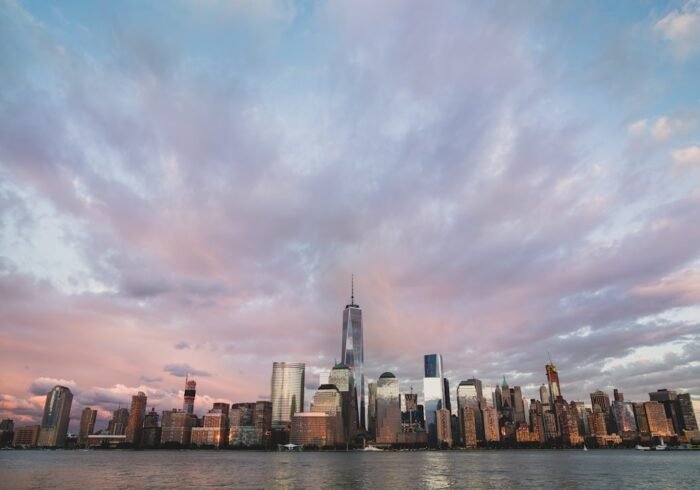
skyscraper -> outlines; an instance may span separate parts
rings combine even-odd
[[[389,372],[385,372],[379,378],[377,382],[376,397],[376,442],[390,444],[398,442],[398,435],[401,431],[401,406],[399,388],[399,382],[395,375]]]
[[[680,394],[677,397],[680,410],[681,418],[683,422],[683,429],[687,431],[698,431],[698,423],[694,412],[691,395],[688,393]]]
[[[655,392],[649,393],[650,400],[662,403],[666,414],[666,418],[671,420],[672,425],[668,428],[678,434],[682,434],[683,424],[683,419],[681,415],[681,409],[676,392],[665,389],[660,389]]]
[[[83,445],[87,445],[88,435],[93,434],[97,411],[90,408],[91,407],[87,407],[82,410],[81,416],[79,432],[78,444]]]
[[[437,410],[446,407],[443,378],[443,367],[442,356],[439,354],[429,354],[424,356],[424,409],[426,430],[430,444],[434,446],[437,445],[437,437],[436,414]]]
[[[362,311],[359,306],[354,301],[354,279],[351,288],[351,301],[345,308],[343,312],[342,339],[341,362],[353,371],[359,407],[360,423],[361,430],[366,430],[365,415],[365,385],[364,366],[363,343]]]
[[[134,445],[135,448],[141,446],[144,421],[147,407],[147,398],[146,394],[142,392],[138,392],[138,394],[133,396],[131,406],[126,433],[126,442]]]
[[[194,413],[194,404],[196,393],[196,381],[188,378],[190,377],[186,377],[186,381],[184,394],[183,409],[184,412],[190,415]]]
[[[594,409],[597,404],[599,406],[602,413],[609,414],[611,405],[609,395],[601,390],[598,390],[590,394],[591,404]]]
[[[480,409],[483,407],[482,386],[481,380],[475,379],[468,379],[468,380],[460,382],[457,388],[457,398],[458,414],[460,418],[460,442],[466,443],[464,430],[465,426],[465,422],[463,419],[464,413],[463,409],[470,406],[474,411],[474,419],[476,439],[480,441],[484,441],[484,431],[483,420]]]
[[[358,426],[358,409],[353,370],[340,362],[334,366],[330,371],[328,378],[328,383],[336,386],[341,395],[342,405],[343,435],[346,441],[350,441],[356,435]]]
[[[66,439],[73,396],[69,388],[57,385],[55,386],[47,393],[38,441],[38,446],[43,447],[64,447]]]
[[[293,414],[304,411],[305,364],[293,362],[273,362],[273,368],[271,382],[272,420],[271,422],[272,428],[280,429],[286,427],[291,423]]]

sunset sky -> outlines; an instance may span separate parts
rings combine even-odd
[[[199,383],[195,412],[205,413],[214,401],[242,402],[269,398],[272,361],[305,361],[309,399],[320,373],[340,357],[342,309],[349,302],[351,273],[355,275],[355,299],[363,309],[366,375],[371,380],[390,369],[401,381],[402,390],[421,391],[423,354],[441,352],[451,383],[474,376],[494,385],[504,376],[527,397],[537,397],[550,351],[567,399],[590,401],[590,391],[620,389],[630,400],[648,400],[648,392],[663,388],[690,392],[700,401],[700,1],[500,2],[351,1],[291,2],[200,0],[92,2],[0,0],[0,418],[12,417],[18,425],[39,422],[47,389],[62,383],[74,392],[72,431],[84,406],[100,409],[97,428],[104,428],[109,412],[143,390],[157,411],[181,406],[185,374],[190,373]]]

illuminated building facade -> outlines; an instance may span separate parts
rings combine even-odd
[[[161,439],[161,444],[178,444],[182,446],[186,446],[190,445],[191,441],[192,428],[196,421],[196,417],[182,410],[175,409],[171,410],[163,411],[162,416]]]
[[[424,356],[424,412],[426,428],[429,442],[433,446],[438,445],[436,413],[438,409],[446,408],[446,399],[444,391],[443,374],[443,367],[442,356],[439,354],[429,354]]]
[[[73,396],[69,388],[57,385],[52,388],[47,394],[41,424],[41,429],[39,434],[38,443],[38,447],[63,447],[66,440]]]
[[[392,444],[398,442],[398,437],[401,432],[401,405],[399,389],[399,382],[395,375],[389,372],[385,372],[379,378],[377,382],[376,405],[376,442],[382,444]]]
[[[273,428],[283,428],[288,426],[291,422],[293,415],[304,410],[305,363],[293,362],[274,362],[271,383],[271,391],[272,415],[271,424]]]
[[[355,397],[359,408],[359,426],[363,431],[366,430],[365,411],[366,406],[365,401],[365,386],[364,361],[362,310],[354,301],[354,284],[353,282],[350,304],[346,305],[343,314],[342,335],[341,362],[352,371],[355,384],[356,393]]]
[[[437,443],[438,447],[452,447],[453,443],[452,432],[452,420],[450,411],[445,408],[441,408],[436,411],[435,419],[436,421],[436,429]]]
[[[97,410],[94,410],[89,407],[85,407],[81,413],[81,417],[79,430],[78,443],[79,445],[84,446],[87,444],[87,436],[93,434],[97,414]]]
[[[144,420],[147,407],[147,398],[146,394],[142,392],[138,392],[138,394],[133,396],[127,426],[125,433],[126,437],[126,442],[132,444],[137,447],[141,446]]]
[[[290,437],[290,442],[294,444],[306,446],[325,447],[335,445],[336,436],[336,417],[320,412],[309,412],[305,413],[297,413],[292,417]]]

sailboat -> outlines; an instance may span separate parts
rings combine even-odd
[[[588,451],[588,449],[586,445],[585,444],[584,442],[583,447],[583,451]]]
[[[664,442],[662,438],[660,438],[660,444],[656,446],[655,447],[654,449],[658,451],[660,451],[667,450],[667,446]]]

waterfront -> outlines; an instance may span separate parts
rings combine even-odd
[[[155,451],[107,450],[83,451],[18,450],[0,452],[0,488],[14,489],[77,488],[93,487],[106,489],[139,488],[165,489],[170,488],[362,488],[540,488],[550,486],[556,488],[605,488],[609,487],[669,489],[698,488],[700,484],[700,451],[676,451],[644,453],[630,450],[602,450],[585,452],[572,450],[431,451],[366,453],[358,452],[307,452],[291,453],[240,451]]]

